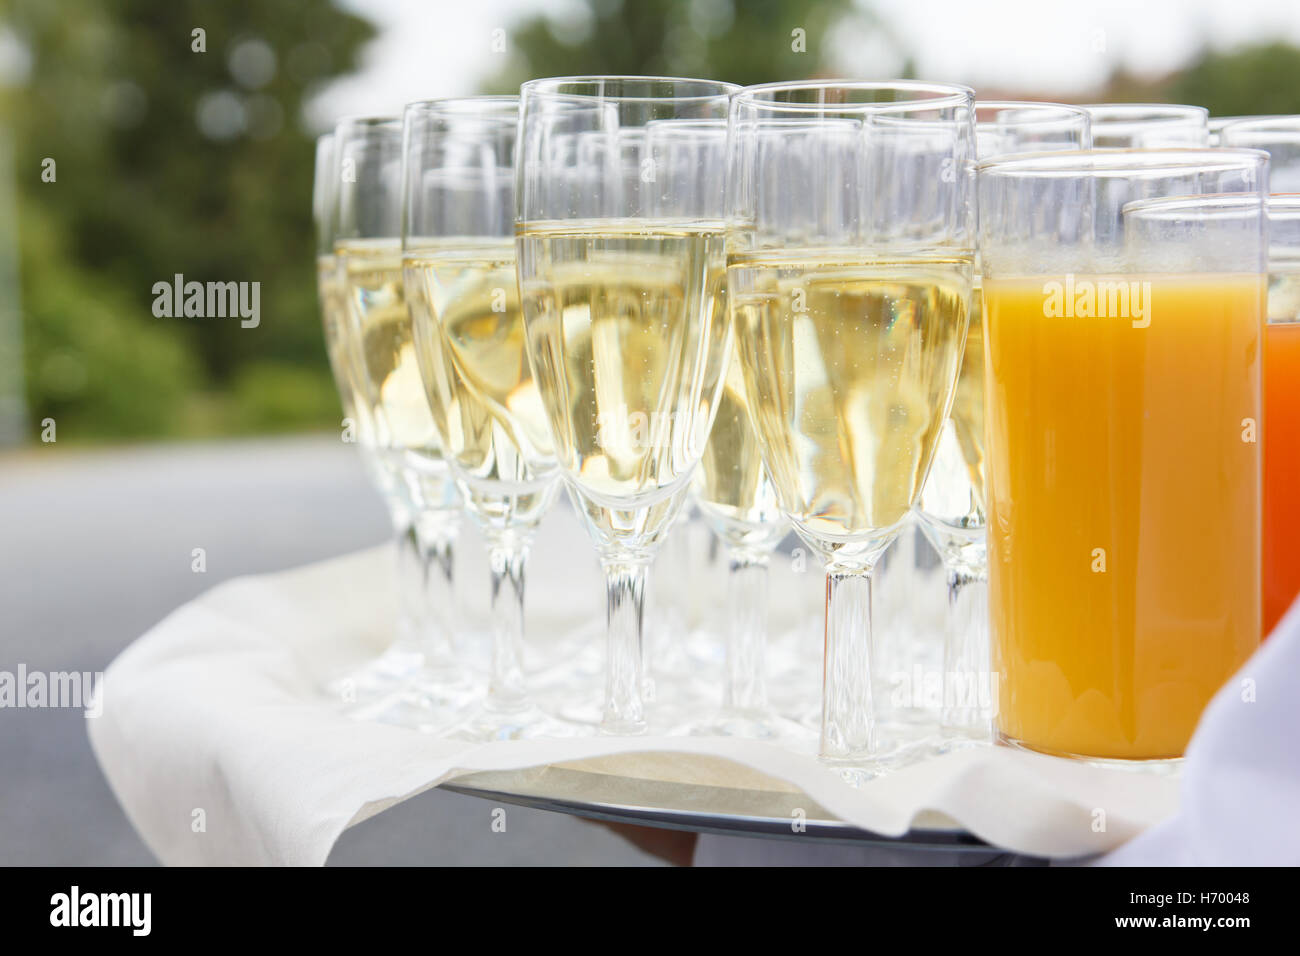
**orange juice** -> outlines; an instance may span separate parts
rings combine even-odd
[[[1042,277],[985,281],[989,597],[994,667],[999,676],[997,723],[1002,736],[1036,750],[1095,758],[1151,759],[1180,757],[1208,700],[1258,644],[1260,622],[1261,370],[1263,277],[1253,276],[1184,277],[1155,275]]]
[[[1263,633],[1266,637],[1290,606],[1300,589],[1300,495],[1297,491],[1297,478],[1300,474],[1300,322],[1271,322],[1266,326],[1265,389],[1263,572]]]

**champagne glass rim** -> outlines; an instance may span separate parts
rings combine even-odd
[[[983,111],[1007,112],[1018,111],[1036,114],[1042,117],[1029,120],[1029,122],[1052,122],[1045,114],[1051,114],[1055,119],[1076,118],[1083,118],[1086,122],[1092,118],[1084,107],[1061,103],[1040,101],[988,100],[976,99],[973,108],[977,125],[985,125],[986,121],[980,121],[979,114]]]
[[[1165,126],[1191,123],[1209,129],[1209,111],[1204,107],[1186,104],[1118,103],[1086,104],[1081,107],[1089,114],[1094,131],[1100,128],[1112,133],[1143,129],[1155,126]]]
[[[491,110],[481,118],[491,119],[512,110],[517,113],[521,97],[516,94],[493,94],[483,96],[439,97],[413,101],[406,104],[402,115],[417,113],[443,113],[459,115],[469,112],[476,107]]]
[[[400,127],[401,120],[399,116],[389,115],[371,115],[359,114],[344,116],[337,121],[334,128],[335,132],[342,127],[383,127],[391,125],[396,125]]]
[[[342,149],[345,142],[354,145],[359,143],[377,146],[384,142],[383,136],[391,136],[400,139],[403,131],[402,118],[390,116],[354,116],[341,119],[334,128],[336,149]]]
[[[974,89],[958,84],[910,80],[869,81],[843,79],[814,79],[798,81],[786,81],[746,86],[733,93],[733,103],[777,111],[808,112],[825,111],[828,107],[840,112],[867,112],[932,110],[974,105]],[[794,102],[768,98],[766,94],[791,93],[808,90],[877,91],[900,91],[921,94],[909,99],[869,102]]]
[[[541,97],[560,99],[593,100],[620,103],[693,103],[726,100],[741,87],[725,81],[697,78],[647,75],[590,74],[567,76],[538,78],[527,81],[520,86],[520,98]],[[691,85],[710,91],[689,95],[636,95],[605,92],[606,84],[622,85],[645,84],[648,88],[654,84]],[[567,85],[580,89],[563,89]],[[592,88],[583,91],[583,86]]]
[[[711,130],[719,128],[726,129],[727,123],[726,118],[718,117],[716,118],[664,118],[647,121],[646,127],[655,127],[656,129],[687,130],[704,129]]]
[[[1115,116],[1139,113],[1154,114],[1171,118],[1184,118],[1194,116],[1210,117],[1206,107],[1190,104],[1151,103],[1137,102],[1135,103],[1102,103],[1080,104],[1080,107],[1091,114],[1099,114]]]
[[[1211,147],[1172,147],[1168,148],[1129,148],[1031,152],[981,161],[976,164],[976,171],[983,175],[1041,176],[1146,173],[1172,172],[1196,168],[1215,170],[1258,168],[1269,161],[1266,151],[1255,149]]]

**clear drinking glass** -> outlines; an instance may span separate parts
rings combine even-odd
[[[379,461],[374,427],[366,401],[360,400],[360,349],[350,331],[346,302],[334,249],[338,177],[334,134],[328,132],[317,139],[313,191],[313,214],[317,235],[317,279],[327,353],[345,416],[343,424],[358,447],[363,467],[387,506],[395,534],[396,575],[398,599],[395,640],[378,658],[356,671],[330,681],[328,689],[348,703],[361,703],[392,689],[393,685],[417,673],[421,662],[420,629],[424,588],[422,565],[408,501],[391,474]]]
[[[615,733],[644,732],[643,605],[647,568],[682,505],[711,426],[730,339],[729,328],[716,314],[715,299],[723,294],[722,193],[702,194],[697,179],[706,172],[694,164],[661,168],[644,151],[647,124],[662,120],[724,118],[731,85],[712,81],[645,77],[587,77],[534,80],[522,86],[517,201],[518,269],[529,356],[545,409],[565,484],[596,545],[607,580],[607,658],[603,731]]]
[[[746,404],[740,366],[732,353],[717,401],[717,413],[691,490],[705,521],[725,547],[728,569],[725,604],[725,677],[720,711],[705,719],[693,719],[685,729],[696,734],[738,735],[768,738],[795,728],[770,712],[767,699],[765,649],[768,633],[768,568],[773,551],[789,531],[764,468]],[[655,168],[671,170],[674,179],[696,195],[688,198],[674,197],[682,211],[705,216],[725,187],[727,121],[675,119],[654,121],[646,125],[646,152]],[[715,322],[725,327],[729,322],[725,294],[714,298]],[[711,392],[717,384],[710,382],[705,389]]]
[[[1221,131],[1229,124],[1246,119],[1256,119],[1260,117],[1240,116],[1210,116],[1208,120],[1208,127],[1210,139],[1209,145],[1216,146],[1225,145],[1220,138]]]
[[[1052,754],[1100,760],[1156,760],[1180,757],[1204,706],[1258,644],[1260,621],[1260,453],[1261,391],[1267,156],[1254,150],[1180,149],[1070,152],[1011,157],[979,165],[980,233],[986,340],[987,487],[990,613],[994,666],[999,676],[997,729],[1000,740]]]
[[[367,407],[375,434],[377,458],[410,503],[415,536],[420,549],[426,594],[421,619],[420,668],[401,690],[377,703],[364,716],[433,730],[441,729],[459,707],[475,696],[465,670],[454,661],[451,640],[460,623],[453,573],[453,547],[460,525],[461,507],[422,383],[415,350],[413,325],[405,297],[401,256],[402,123],[392,118],[345,119],[335,129],[338,172],[335,250],[350,325],[359,353],[359,403]]]
[[[1270,183],[1273,190],[1280,193],[1300,192],[1300,115],[1286,116],[1246,117],[1224,125],[1218,133],[1218,146],[1261,149],[1270,155]]]
[[[879,557],[903,526],[922,489],[952,397],[966,332],[973,266],[973,94],[967,87],[916,83],[807,82],[746,88],[733,97],[730,116],[727,240],[727,289],[747,399],[765,462],[785,515],[827,568],[827,588],[821,756],[854,783],[885,769],[888,743],[877,739],[871,668],[871,573]],[[790,136],[791,120],[804,128]]]
[[[403,269],[417,358],[429,405],[443,445],[444,454],[467,510],[487,540],[491,575],[492,648],[489,683],[483,708],[450,733],[484,739],[507,739],[569,732],[571,728],[547,717],[531,700],[524,684],[524,569],[539,522],[554,500],[559,475],[541,399],[528,362],[516,271],[514,232],[514,165],[518,120],[518,97],[505,96],[434,100],[409,104],[404,113]]]
[[[988,634],[985,486],[984,346],[981,283],[975,277],[964,356],[954,398],[918,507],[921,528],[944,562],[948,599],[945,627],[940,721],[942,750],[973,742],[991,741],[994,693]],[[1090,148],[1089,116],[1082,108],[1053,104],[976,101],[976,151],[980,160],[1018,153]]]
[[[1300,498],[1293,491],[1297,463],[1292,451],[1300,434],[1300,390],[1295,389],[1295,373],[1300,370],[1300,240],[1300,160],[1300,115],[1239,117],[1221,127],[1218,138],[1221,146],[1262,149],[1270,155],[1270,186],[1278,192],[1270,198],[1269,288],[1265,356],[1265,401],[1263,561],[1263,617],[1261,633],[1267,637],[1290,607],[1300,588],[1300,552],[1295,545],[1300,528]]]
[[[1264,420],[1263,621],[1261,633],[1266,638],[1300,594],[1300,497],[1295,492],[1296,475],[1300,470],[1300,343],[1300,194],[1273,194],[1269,199],[1269,283],[1265,353]]]
[[[1090,115],[1092,144],[1097,148],[1149,148],[1202,147],[1210,145],[1209,117],[1207,110],[1197,106],[1174,104],[1096,104],[1083,107]]]

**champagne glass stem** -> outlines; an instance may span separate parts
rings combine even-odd
[[[874,751],[874,713],[870,664],[871,626],[871,579],[869,570],[829,571],[827,575],[822,728],[820,754],[823,759],[839,763],[849,763],[870,758]]]
[[[740,549],[731,549],[728,581],[728,611],[727,680],[723,705],[726,710],[760,712],[766,710],[765,659],[768,617],[768,555],[755,555]]]
[[[951,561],[947,567],[948,599],[944,657],[942,728],[945,732],[986,739],[991,735],[992,692],[988,616],[988,590],[986,568]]]
[[[435,668],[452,666],[452,641],[460,626],[459,599],[454,583],[454,548],[459,529],[458,515],[440,510],[429,510],[421,513],[417,519],[417,536],[420,544],[424,574],[425,598],[422,619],[422,649],[426,657],[426,664]]]
[[[643,697],[643,656],[644,596],[648,565],[640,562],[613,561],[605,563],[607,590],[607,656],[605,702],[602,730],[607,733],[624,734],[641,733],[645,728]]]
[[[398,606],[397,635],[394,645],[400,651],[415,653],[420,652],[421,624],[423,613],[425,570],[423,550],[414,524],[408,519],[399,524],[395,516],[396,576],[398,592]]]
[[[489,543],[491,578],[490,607],[493,637],[490,678],[487,695],[487,707],[491,710],[509,712],[527,708],[528,702],[524,679],[523,655],[525,566],[530,544],[528,538],[511,531],[491,536]]]

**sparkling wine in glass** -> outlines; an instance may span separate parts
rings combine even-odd
[[[331,131],[317,139],[313,195],[313,216],[317,233],[317,280],[327,354],[344,412],[344,437],[357,445],[365,472],[384,500],[395,532],[397,610],[395,638],[380,656],[356,670],[332,680],[327,689],[346,702],[364,704],[388,692],[418,672],[423,659],[421,647],[424,607],[424,570],[409,497],[382,461],[368,402],[364,399],[360,344],[352,329],[342,277],[334,250],[338,176],[335,136]]]
[[[915,506],[947,418],[964,346],[973,270],[972,162],[974,155],[973,96],[965,87],[912,83],[807,83],[748,87],[733,98],[730,118],[727,241],[727,291],[747,398],[769,476],[788,521],[827,567],[827,587],[821,757],[854,784],[883,770],[892,743],[878,738],[871,671],[871,571]],[[791,120],[813,128],[797,136],[782,135]]]
[[[589,77],[530,81],[522,89],[517,230],[519,282],[529,353],[565,485],[597,548],[607,581],[607,661],[602,730],[612,733],[641,733],[647,726],[642,648],[644,596],[648,566],[684,501],[710,430],[730,342],[729,329],[718,319],[715,300],[723,294],[723,197],[720,189],[700,190],[698,165],[660,168],[645,150],[645,127],[656,120],[723,118],[731,85],[712,81],[638,77]]]
[[[335,130],[338,170],[337,233],[334,247],[350,325],[359,353],[360,397],[373,423],[379,460],[409,501],[424,572],[425,595],[420,670],[397,692],[377,704],[367,716],[437,731],[475,694],[464,668],[453,658],[452,637],[462,625],[453,578],[453,549],[463,509],[444,457],[442,443],[428,403],[416,355],[414,332],[402,271],[401,220],[402,121],[385,117],[344,120]]]
[[[525,566],[538,524],[554,500],[559,474],[539,390],[528,361],[516,270],[514,235],[514,159],[518,122],[518,97],[475,97],[410,103],[404,113],[403,269],[426,403],[441,438],[444,455],[468,513],[488,542],[491,580],[492,649],[489,680],[483,705],[448,733],[477,740],[573,734],[578,728],[549,717],[533,702],[525,686],[524,605]]]

